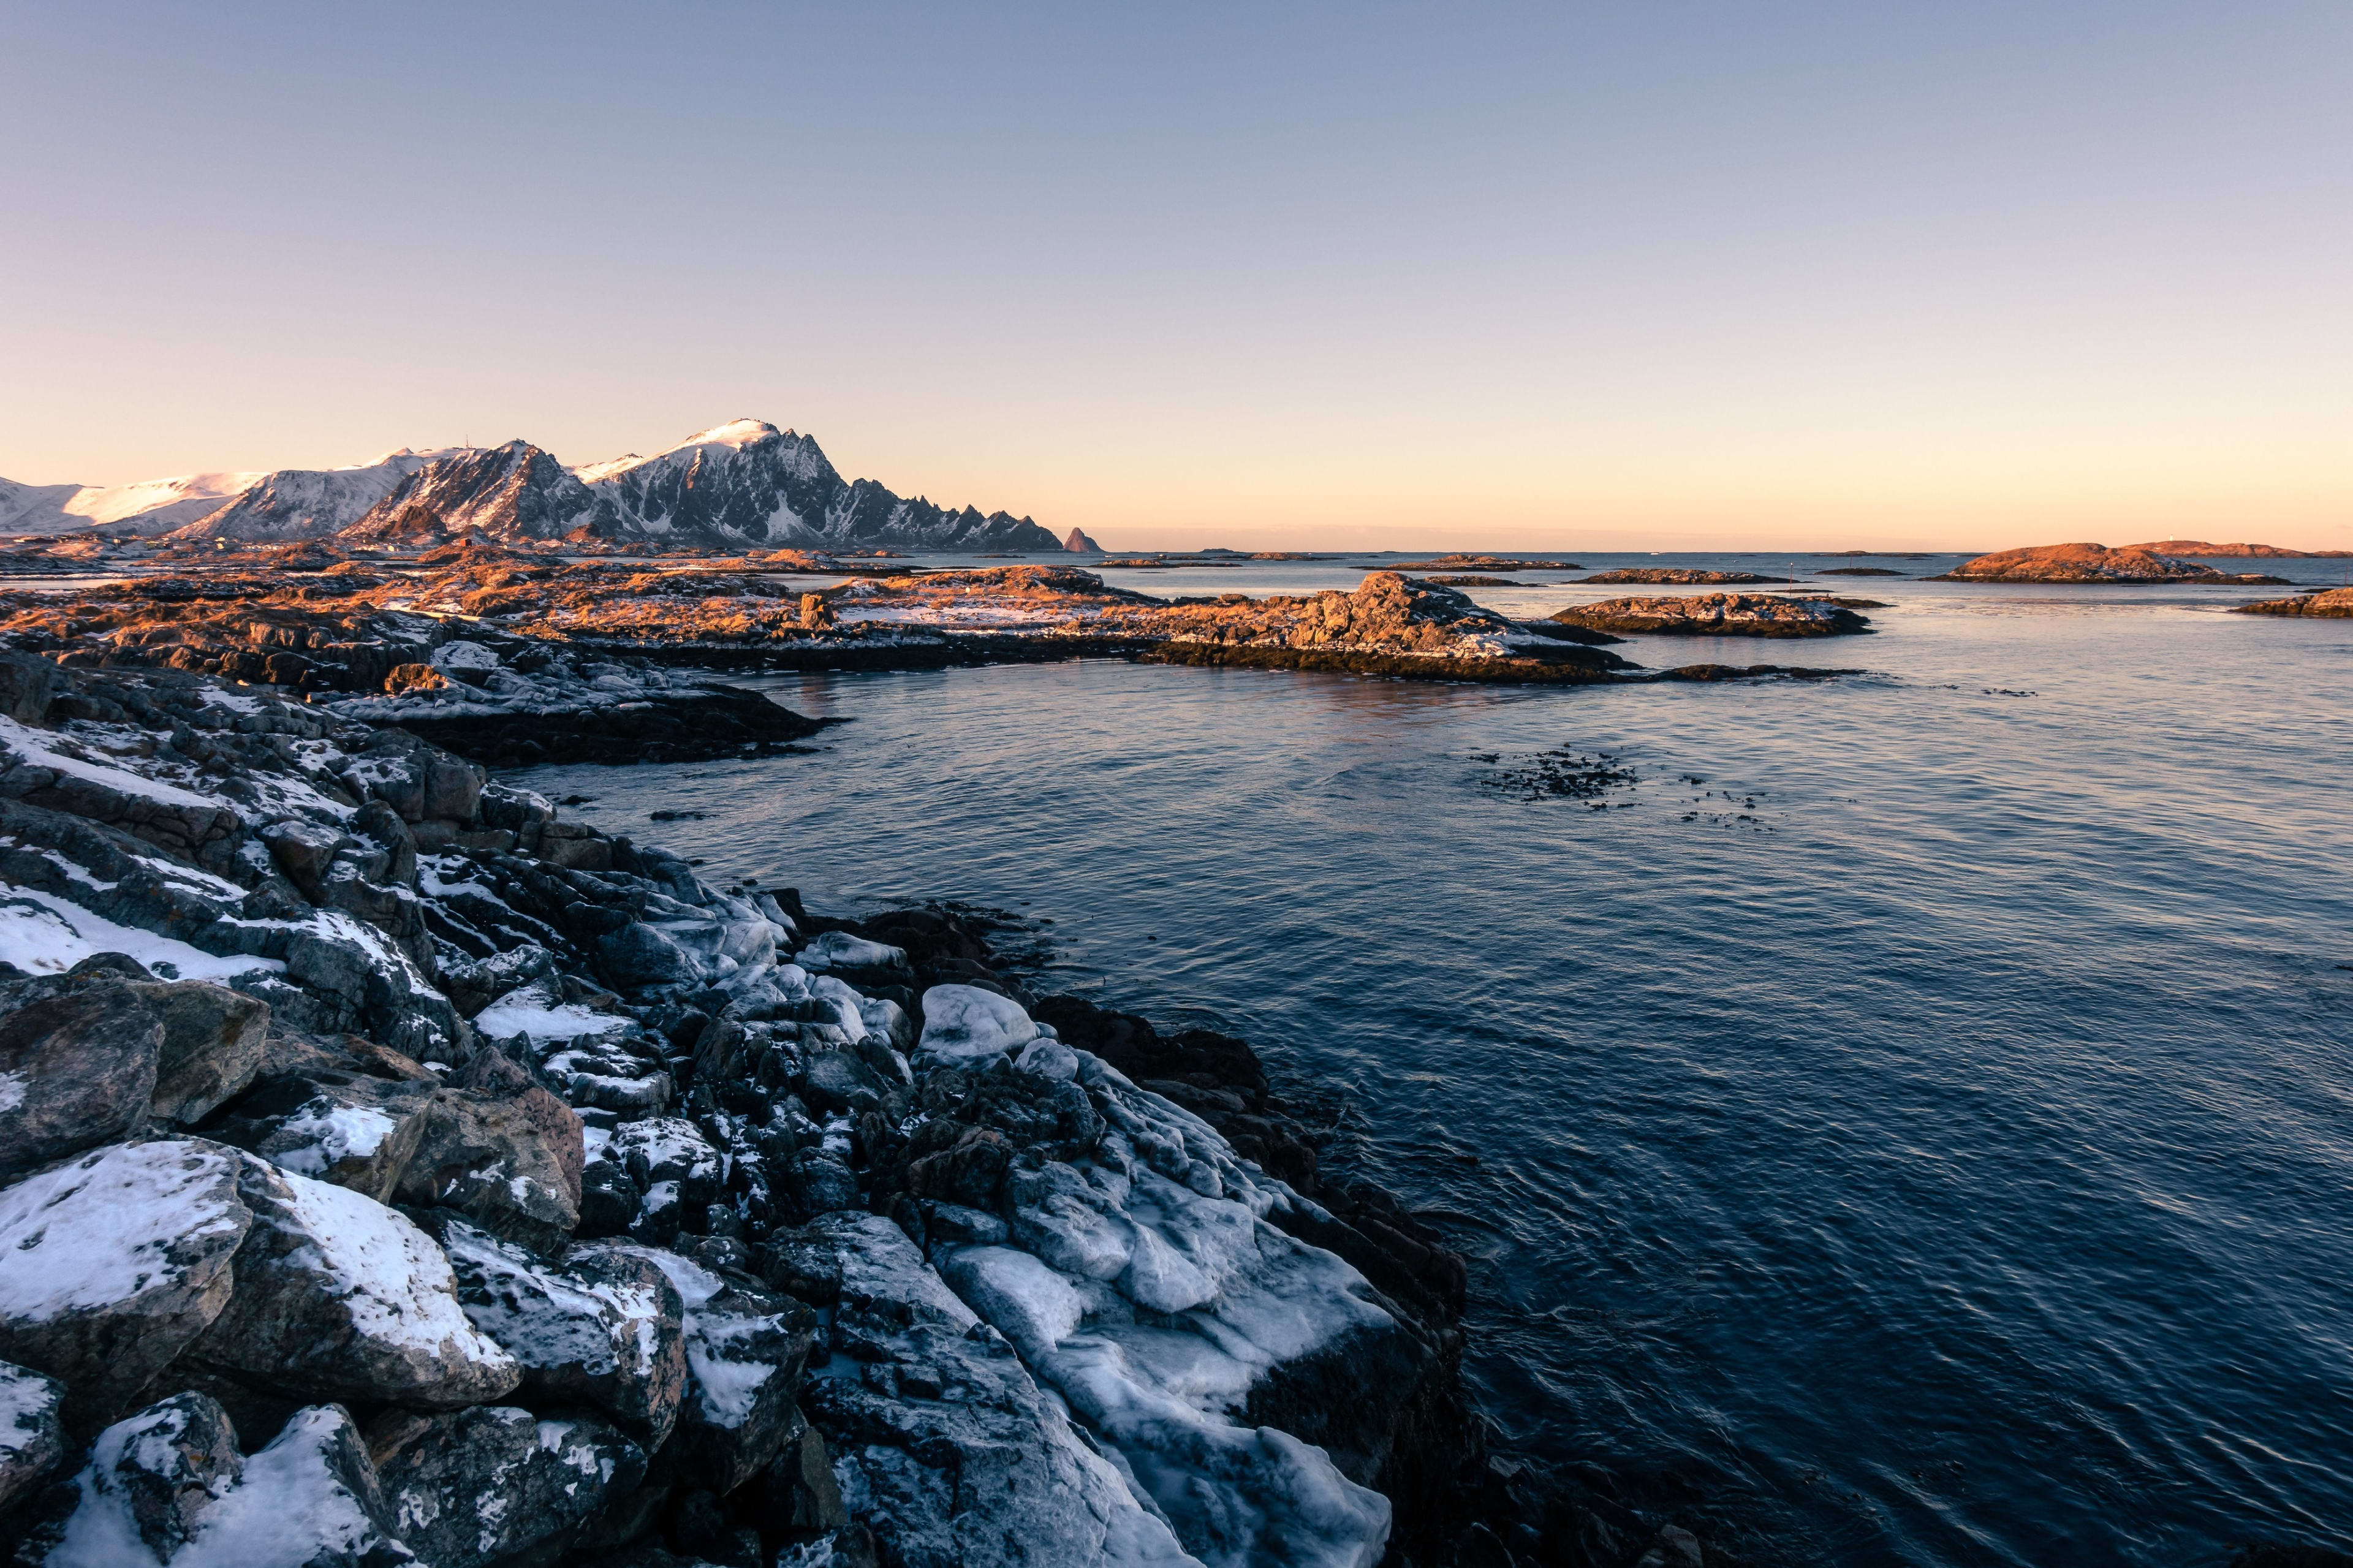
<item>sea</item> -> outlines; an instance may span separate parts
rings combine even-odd
[[[2220,1564],[2257,1539],[2353,1546],[2353,622],[2230,616],[2228,606],[2290,590],[1930,583],[1959,558],[1577,554],[1577,564],[1756,571],[1870,601],[1873,635],[1807,643],[1643,637],[1615,650],[1647,667],[1761,661],[1848,668],[1836,679],[1536,689],[1113,662],[745,678],[799,712],[845,719],[804,756],[678,767],[539,769],[521,778],[607,829],[657,842],[838,914],[941,899],[1012,912],[1048,950],[1034,985],[1251,1039],[1282,1090],[1326,1107],[1329,1166],[1386,1184],[1471,1259],[1466,1370],[1503,1442],[1702,1506],[1747,1561],[1853,1564]],[[1154,595],[1342,590],[1399,556],[1104,572]],[[1577,585],[1568,560],[1469,594],[1517,617],[1640,589]],[[2345,561],[2217,563],[2334,586]]]

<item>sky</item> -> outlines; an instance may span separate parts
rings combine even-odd
[[[528,438],[572,464],[659,448],[745,415],[814,435],[845,475],[1089,532],[1112,547],[1971,548],[2182,537],[2353,548],[2353,5],[2143,3],[1447,5],[0,5],[0,477],[107,485],[187,471],[350,465],[390,448]]]

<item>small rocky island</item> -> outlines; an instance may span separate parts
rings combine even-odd
[[[1798,579],[1740,572],[1727,572],[1682,568],[1621,568],[1599,573],[1579,580],[1585,584],[1615,584],[1702,585],[1746,585],[1794,583]]]
[[[2227,574],[2198,562],[2159,552],[2148,546],[2107,547],[2097,543],[2070,543],[2010,550],[1977,557],[1932,580],[2015,583],[2143,584],[2284,584],[2287,579],[2256,574]]]
[[[1601,1470],[1494,1451],[1459,1384],[1463,1262],[1378,1188],[1335,1177],[1246,1042],[1029,989],[996,950],[1004,919],[942,906],[826,919],[786,889],[713,885],[663,848],[602,833],[408,729],[411,704],[455,689],[526,705],[571,679],[645,707],[706,702],[710,685],[667,686],[647,667],[522,670],[503,685],[453,638],[377,697],[310,700],[198,668],[70,668],[22,652],[0,655],[0,1551],[16,1564],[270,1568],[1058,1564],[1698,1564],[1691,1504],[1641,1511]],[[361,659],[358,641],[299,645],[310,668]]]
[[[1562,609],[1551,618],[1556,623],[1590,631],[1616,634],[1799,638],[1864,634],[1872,630],[1868,618],[1846,604],[1829,597],[1802,597],[1742,593],[1713,593],[1701,595],[1619,598]]]

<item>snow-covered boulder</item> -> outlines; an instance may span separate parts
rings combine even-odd
[[[32,1001],[0,1018],[0,1179],[125,1136],[137,1128],[149,1111],[165,1027],[129,983],[108,976],[85,981],[76,988]]]
[[[0,1362],[0,1517],[40,1483],[65,1458],[65,1440],[61,1413],[66,1390],[60,1383],[28,1369]]]
[[[505,1406],[482,1406],[435,1415],[396,1414],[371,1426],[369,1434],[387,1521],[411,1551],[436,1568],[482,1568],[546,1542],[596,1513],[608,1500],[634,1490],[645,1473],[645,1455],[639,1447],[609,1425],[590,1418],[540,1419],[527,1410]]]
[[[417,1559],[385,1530],[375,1471],[353,1419],[338,1405],[300,1410],[269,1445],[240,1461],[227,1415],[211,1400],[192,1393],[166,1400],[100,1433],[88,1466],[76,1479],[72,1511],[43,1528],[20,1552],[19,1560],[50,1568],[398,1568]]]
[[[924,1024],[916,1047],[919,1055],[947,1065],[974,1065],[1020,1047],[1039,1037],[1040,1030],[1018,1004],[1005,996],[970,985],[944,984],[928,988],[921,997]]]
[[[272,1078],[240,1103],[218,1129],[218,1135],[288,1171],[334,1184],[380,1202],[389,1202],[419,1145],[437,1091],[430,1083],[390,1080],[330,1071]]]
[[[84,1432],[110,1418],[216,1321],[231,1297],[231,1260],[247,1238],[253,1219],[237,1184],[245,1156],[219,1145],[188,1139],[111,1146],[26,1177],[0,1193],[0,1357],[56,1377],[69,1388],[66,1416]]]
[[[768,1466],[793,1430],[795,1398],[812,1339],[815,1317],[802,1303],[723,1278],[674,1253],[610,1242],[576,1247],[575,1257],[632,1253],[659,1268],[674,1287],[684,1307],[684,1343],[691,1381],[675,1441],[681,1444],[686,1471],[702,1486],[723,1497]]]
[[[687,1380],[682,1301],[664,1273],[644,1258],[617,1249],[583,1248],[564,1264],[550,1263],[458,1220],[444,1224],[439,1236],[456,1274],[459,1299],[472,1323],[523,1365],[523,1393],[542,1402],[592,1405],[610,1414],[651,1450],[660,1448],[675,1424]]]
[[[522,1367],[470,1323],[457,1300],[451,1266],[431,1238],[396,1211],[344,1188],[282,1171],[248,1157],[237,1175],[237,1194],[253,1215],[252,1232],[235,1261],[235,1289],[227,1305],[189,1353],[198,1365],[249,1387],[307,1397],[444,1409],[500,1398],[522,1382]]]

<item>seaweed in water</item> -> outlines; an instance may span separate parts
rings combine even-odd
[[[1529,802],[1549,799],[1579,799],[1593,801],[1611,790],[1634,785],[1638,781],[1631,770],[1617,765],[1619,759],[1608,753],[1587,757],[1566,746],[1544,752],[1526,754],[1478,777],[1477,784],[1491,793]],[[1502,763],[1502,753],[1482,753],[1475,760],[1493,765]]]

